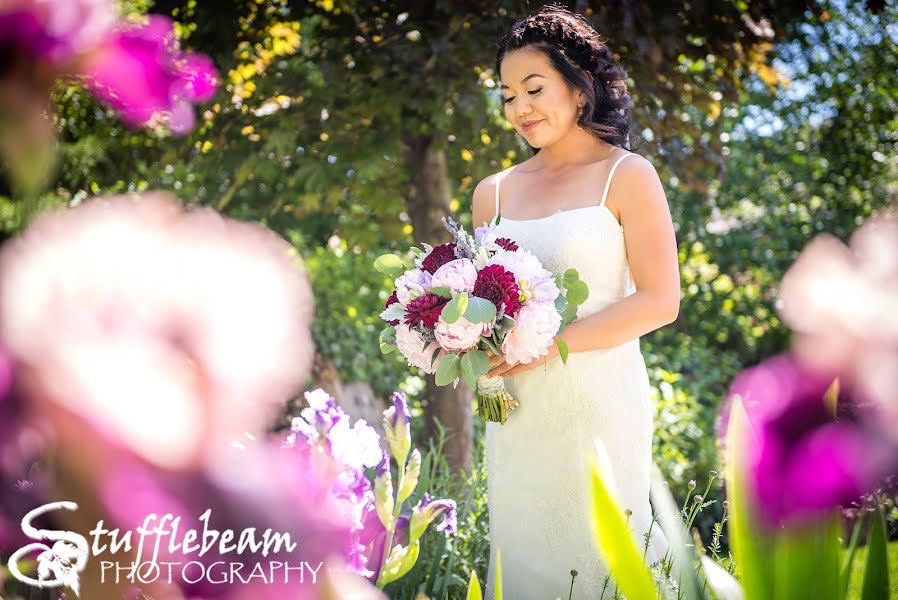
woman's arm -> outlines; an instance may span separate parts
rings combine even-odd
[[[486,223],[490,223],[495,215],[495,186],[496,174],[492,174],[479,182],[475,188],[472,195],[472,232]]]
[[[637,291],[631,295],[586,318],[570,323],[560,336],[567,344],[570,352],[575,352],[615,346],[636,338],[672,322],[678,317],[680,298],[680,281],[675,234],[668,204],[659,178],[652,164],[640,156],[626,158],[619,166],[609,190],[609,199],[613,199],[612,205],[618,209],[623,230],[629,266]]]
[[[676,240],[668,204],[659,178],[652,164],[643,158],[636,156],[624,160],[617,169],[609,191],[609,209],[616,208],[623,228],[629,268],[638,291],[592,315],[569,324],[558,337],[567,344],[570,353],[616,346],[639,337],[674,321],[678,316],[680,297],[680,282]],[[558,354],[554,344],[545,360],[510,367],[498,357],[491,358],[491,376],[500,375],[507,377],[527,370]]]

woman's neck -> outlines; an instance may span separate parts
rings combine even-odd
[[[570,133],[553,144],[540,149],[539,153],[534,157],[534,161],[542,168],[552,171],[560,171],[570,167],[574,167],[599,161],[611,156],[615,150],[615,146],[597,138],[584,130],[575,127]]]

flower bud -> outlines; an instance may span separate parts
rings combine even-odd
[[[376,468],[375,485],[375,506],[378,517],[385,528],[390,529],[392,524],[394,505],[392,480],[391,476],[389,458],[388,454],[384,451],[382,460]]]
[[[688,483],[688,488],[691,490],[696,488],[696,484],[697,485],[695,480],[690,480]]]
[[[410,417],[405,393],[395,391],[392,396],[393,405],[384,412],[384,419],[383,423],[385,435],[393,456],[400,467],[404,466],[411,446]]]
[[[418,483],[421,467],[422,458],[419,450],[417,448],[412,451],[405,469],[400,487],[397,496],[397,500],[400,504],[412,495]]]
[[[388,557],[383,569],[377,582],[379,586],[383,586],[401,578],[409,572],[414,566],[419,556],[420,547],[418,542],[414,541],[407,546],[395,546]]]

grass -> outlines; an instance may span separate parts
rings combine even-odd
[[[853,565],[850,580],[848,598],[851,600],[860,599],[864,565],[866,564],[867,547],[859,547],[857,551]],[[892,541],[888,545],[889,582],[892,591],[898,590],[898,541]]]

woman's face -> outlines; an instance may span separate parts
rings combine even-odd
[[[533,148],[545,147],[562,138],[575,127],[580,104],[584,102],[582,92],[571,88],[561,75],[551,64],[549,57],[542,51],[530,48],[520,48],[507,53],[500,67],[501,90],[506,118],[512,123],[517,132],[523,136]]]

